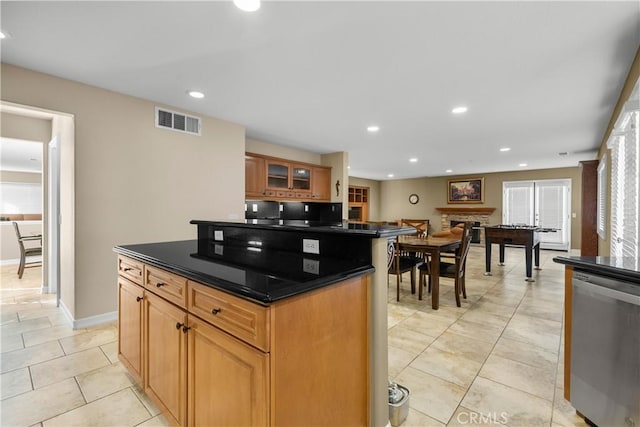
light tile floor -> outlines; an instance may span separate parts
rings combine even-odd
[[[390,278],[388,314],[389,338],[389,378],[411,389],[409,416],[402,426],[506,425],[511,426],[585,426],[562,396],[563,266],[553,263],[552,258],[562,253],[543,251],[541,259],[542,270],[534,272],[535,283],[524,282],[524,255],[521,248],[507,248],[506,267],[492,266],[494,276],[484,276],[484,249],[472,246],[469,256],[467,286],[468,299],[456,308],[450,279],[441,279],[441,307],[437,312],[431,309],[430,295],[422,302],[409,292],[409,275],[403,278],[400,303],[396,302],[394,276]],[[22,280],[17,279],[14,266],[3,266],[1,287],[0,424],[4,426],[142,426],[167,425],[158,410],[134,383],[117,359],[117,329],[115,324],[72,331],[52,295],[39,295],[41,268],[27,269]]]

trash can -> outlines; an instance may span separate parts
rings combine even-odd
[[[389,420],[392,427],[398,427],[406,420],[409,410],[409,397],[410,393],[409,389],[401,385],[394,383],[389,383]]]

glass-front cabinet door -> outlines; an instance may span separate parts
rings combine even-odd
[[[292,165],[292,190],[302,190],[311,191],[311,169],[307,167],[297,166],[299,165]]]
[[[277,189],[289,189],[289,164],[281,162],[267,161],[267,187]]]

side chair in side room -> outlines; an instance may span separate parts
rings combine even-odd
[[[21,280],[26,267],[42,266],[42,260],[27,262],[27,257],[36,256],[42,256],[42,235],[30,236],[23,236],[19,229],[18,223],[14,221],[13,224],[19,245],[20,253],[20,260],[17,274]],[[25,247],[25,242],[35,242],[38,241],[38,246],[29,245],[29,243]]]

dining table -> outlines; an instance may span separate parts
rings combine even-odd
[[[404,251],[420,253],[427,255],[430,263],[430,268],[432,292],[432,309],[437,310],[439,307],[439,294],[440,260],[442,252],[452,252],[459,248],[461,242],[460,238],[439,237],[421,237],[413,235],[405,235],[403,236],[398,236],[398,246],[399,250]],[[418,296],[421,300],[421,291]]]

